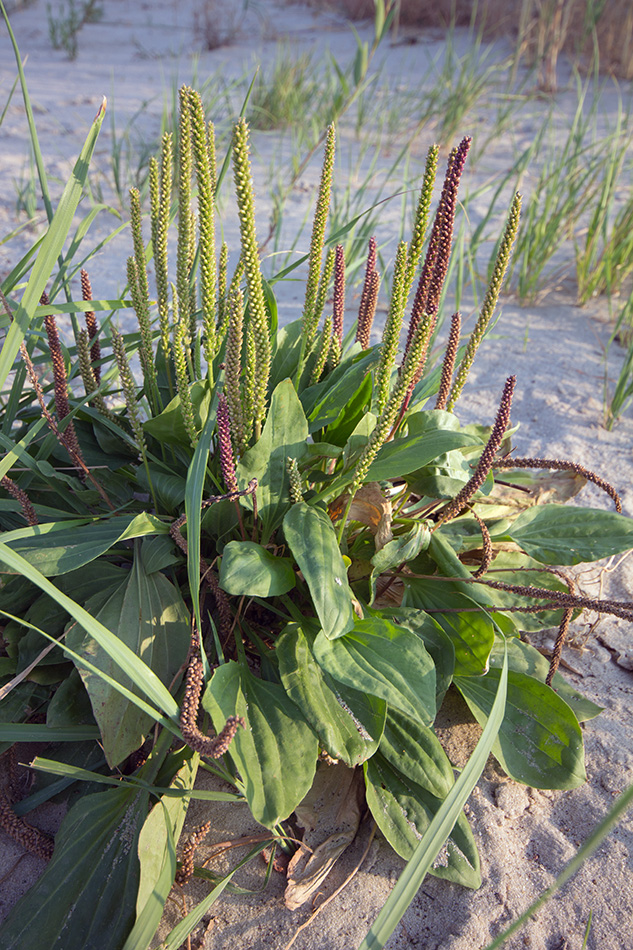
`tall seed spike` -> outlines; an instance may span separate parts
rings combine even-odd
[[[222,474],[226,488],[229,494],[235,494],[239,492],[232,446],[232,431],[229,405],[225,394],[221,393],[218,399],[217,418],[218,444]]]
[[[192,238],[191,231],[191,188],[192,166],[191,131],[191,122],[188,104],[190,88],[184,85],[179,92],[180,111],[179,132],[178,210],[178,231],[176,285],[179,307],[180,319],[188,330],[190,323],[190,293],[189,276]]]
[[[146,394],[154,413],[158,414],[161,409],[157,376],[154,364],[153,356],[152,335],[148,302],[144,296],[139,285],[139,276],[136,257],[129,257],[127,263],[127,278],[140,332],[141,342],[139,353]]]
[[[221,339],[222,333],[222,329],[225,324],[225,311],[228,310],[227,299],[227,279],[228,257],[228,245],[224,240],[221,245],[218,269],[218,315],[217,319],[218,323],[217,330],[218,335]]]
[[[436,400],[435,409],[445,410],[450,389],[453,371],[460,338],[461,324],[461,314],[458,312],[451,317],[451,327],[443,361],[441,380]]]
[[[228,307],[229,312],[225,364],[225,390],[232,422],[231,432],[233,440],[233,446],[237,454],[241,455],[244,451],[246,446],[246,434],[240,388],[243,338],[243,296],[239,290],[230,300]]]
[[[119,371],[119,375],[133,436],[140,454],[146,461],[147,455],[145,438],[141,420],[140,411],[137,399],[136,385],[128,361],[123,336],[113,327],[112,332],[112,347]]]
[[[195,450],[199,439],[195,424],[195,416],[190,391],[190,381],[187,366],[187,350],[188,329],[184,320],[179,319],[179,301],[177,288],[172,285],[173,303],[173,308],[175,320],[173,335],[172,357],[175,369],[177,393],[180,398],[180,408],[184,426],[193,449]]]
[[[68,382],[65,363],[56,322],[54,315],[48,313],[44,318],[44,325],[46,330],[53,369],[54,383],[54,398],[57,416],[59,420],[66,418],[71,412],[68,396]],[[64,438],[70,451],[83,461],[83,457],[77,436],[73,420],[71,418],[65,427]],[[39,303],[44,306],[50,302],[47,294],[44,290]]]
[[[256,395],[256,374],[257,370],[256,347],[252,324],[249,322],[246,333],[246,355],[243,374],[244,378],[242,393],[242,400],[244,427],[246,443],[248,443],[253,432],[253,420]],[[257,439],[260,433],[255,433]]]
[[[136,262],[138,287],[144,304],[149,314],[149,291],[145,250],[142,233],[142,219],[139,189],[133,188],[129,190],[130,200],[131,231],[133,240],[134,256]]]
[[[344,250],[343,245],[337,245],[335,254],[333,316],[333,331],[339,345],[339,352],[343,342],[343,333],[345,302],[345,267]]]
[[[310,381],[310,385],[314,385],[320,381],[328,359],[332,342],[332,316],[328,315],[325,320],[323,328],[317,345],[315,362],[312,371]]]
[[[464,355],[457,371],[448,401],[447,408],[452,411],[467,379],[476,353],[495,310],[503,281],[519,226],[522,197],[517,191],[514,197],[510,210],[503,237],[496,258],[492,276],[481,308],[479,317],[470,338]]]
[[[84,315],[87,329],[91,346],[90,358],[93,365],[94,372],[98,385],[101,380],[100,366],[97,365],[101,358],[101,354],[100,343],[98,335],[99,329],[94,311],[86,311]],[[82,300],[88,301],[93,299],[91,284],[87,271],[83,268],[80,273],[82,293]]]
[[[377,270],[374,270],[368,280],[364,289],[359,312],[356,338],[364,350],[369,348],[372,328],[376,310],[380,284],[380,276]]]
[[[357,325],[356,340],[361,342],[363,349],[367,348],[369,344],[369,333],[367,329],[367,312],[372,291],[371,289],[372,283],[375,279],[377,255],[377,246],[375,236],[369,239],[364,281],[357,321]]]
[[[165,133],[162,140],[159,185],[159,201],[156,226],[157,237],[154,247],[154,260],[160,328],[161,344],[166,361],[170,349],[169,306],[168,251],[167,246],[171,209],[172,157],[172,138],[170,133]]]
[[[334,268],[335,256],[335,249],[331,248],[328,252],[322,274],[321,275],[314,311],[315,322],[317,327],[324,310],[327,297]]]
[[[215,250],[215,215],[214,202],[215,180],[215,151],[212,143],[213,170],[210,159],[210,145],[207,137],[203,105],[199,93],[192,91],[189,98],[196,176],[198,187],[198,217],[200,257],[199,265],[205,358],[210,368],[216,349],[216,327],[217,305],[216,293],[217,289]],[[213,127],[210,123],[210,134],[213,135]]]
[[[80,374],[83,382],[86,395],[90,397],[89,402],[104,416],[124,430],[125,425],[116,413],[111,412],[107,407],[105,402],[98,390],[98,383],[91,360],[91,355],[89,347],[89,339],[87,330],[82,328],[77,337],[76,343]]]
[[[8,475],[4,475],[0,480],[2,486],[14,499],[18,501],[21,507],[23,516],[29,526],[36,526],[39,522],[35,510],[26,492],[15,483]]]
[[[270,328],[265,305],[255,224],[254,196],[250,168],[248,128],[242,117],[235,125],[233,145],[233,166],[241,236],[242,256],[248,291],[248,303],[250,318],[249,329],[252,333],[256,363],[253,395],[254,399],[253,412],[255,434],[258,439],[265,418],[268,386],[271,364]]]
[[[382,413],[387,403],[392,372],[398,350],[404,312],[408,257],[408,248],[407,243],[403,241],[398,246],[393,272],[391,301],[383,333],[381,353],[376,373],[376,381],[375,385],[378,414]]]
[[[336,142],[335,126],[331,124],[327,133],[321,177],[314,218],[310,249],[307,281],[303,313],[303,337],[305,341],[303,352],[308,352],[316,336],[318,321],[315,317],[315,310],[327,220],[329,209]]]
[[[439,146],[435,144],[428,149],[424,175],[414,221],[413,232],[410,245],[403,291],[405,306],[408,299],[422,252],[430,215],[430,209],[438,164]]]

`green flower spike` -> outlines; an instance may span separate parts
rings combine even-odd
[[[232,421],[231,432],[235,453],[240,455],[244,452],[246,445],[246,435],[240,389],[241,362],[243,339],[243,297],[239,290],[230,300],[228,308],[229,313],[227,341],[225,359],[225,389],[229,410],[229,414]]]
[[[139,277],[136,259],[129,256],[127,263],[127,278],[140,332],[141,342],[139,353],[146,393],[154,414],[158,414],[161,409],[157,378],[153,357],[152,334],[148,301],[144,297],[139,285]]]
[[[228,314],[227,295],[227,277],[228,255],[228,245],[223,240],[220,251],[218,270],[218,313],[217,320],[218,324],[217,328],[218,342],[222,339],[223,335],[226,330],[226,315]]]
[[[332,330],[333,320],[330,314],[325,319],[323,328],[316,349],[316,357],[310,379],[310,385],[314,385],[319,382],[325,368],[331,349],[333,338]]]
[[[506,226],[496,258],[492,276],[481,309],[479,317],[467,345],[466,351],[457,371],[455,378],[448,400],[447,409],[452,411],[463,388],[478,349],[495,309],[518,229],[521,209],[522,196],[517,192],[514,197],[509,214]]]
[[[245,437],[245,444],[249,443],[253,429],[253,422],[256,393],[256,377],[257,369],[256,346],[252,324],[249,323],[246,334],[246,356],[243,377],[243,389],[242,396],[243,418]],[[260,437],[258,432],[256,438]]]
[[[79,368],[85,391],[90,403],[107,419],[125,430],[125,427],[119,416],[108,409],[102,396],[98,391],[99,383],[92,363],[88,331],[83,328],[79,332],[76,343]]]
[[[138,450],[147,465],[147,454],[145,438],[140,416],[139,406],[137,401],[136,386],[128,361],[123,337],[117,330],[112,328],[112,343],[113,351],[117,364],[122,388],[130,424],[135,442]]]
[[[319,317],[317,310],[317,303],[319,279],[330,200],[336,141],[334,124],[328,128],[324,154],[324,158],[314,218],[310,249],[307,281],[303,313],[303,335],[301,364],[315,340]]]
[[[194,451],[198,442],[198,434],[196,430],[194,412],[189,388],[190,382],[187,365],[188,339],[188,329],[184,320],[178,319],[179,298],[177,290],[172,284],[173,307],[175,322],[173,336],[172,356],[176,373],[176,380],[177,392],[180,398],[180,405],[184,426]]]
[[[331,248],[328,252],[320,281],[314,310],[316,325],[320,322],[324,309],[334,269],[335,257],[335,249]]]
[[[300,474],[297,462],[295,458],[289,456],[287,459],[287,469],[289,480],[289,492],[291,503],[296,504],[303,500],[303,493]]]
[[[172,168],[172,135],[166,132],[162,139],[158,197],[157,205],[152,202],[151,211],[155,277],[156,281],[161,345],[166,360],[170,350],[168,256],[167,242],[170,218]]]
[[[189,95],[189,101],[195,169],[198,188],[198,209],[200,264],[199,263],[205,359],[210,368],[216,349],[216,316],[217,312],[214,203],[215,181],[215,151],[213,125],[209,123],[209,138],[207,138],[203,105],[199,93],[191,91]]]
[[[398,350],[404,311],[408,261],[407,256],[408,250],[407,243],[403,241],[398,246],[393,272],[391,301],[383,333],[381,353],[376,373],[376,381],[375,385],[378,415],[383,411],[387,403],[392,372]]]
[[[189,276],[191,256],[192,232],[191,209],[190,203],[191,195],[192,162],[191,141],[191,121],[188,103],[191,90],[184,85],[180,90],[179,155],[178,194],[178,230],[176,284],[180,315],[180,319],[189,331],[190,319],[190,289]]]
[[[147,318],[149,322],[149,293],[145,249],[142,234],[142,226],[140,196],[138,189],[133,188],[129,190],[130,202],[130,220],[137,275],[136,279],[139,295],[139,300],[143,309],[147,314]],[[141,318],[139,315],[139,323]]]
[[[414,222],[413,232],[411,240],[403,288],[404,304],[405,308],[409,296],[417,267],[419,263],[423,247],[430,214],[430,209],[437,168],[439,152],[439,146],[435,144],[430,147],[427,156],[424,176]]]
[[[409,351],[403,363],[395,385],[385,407],[377,420],[376,425],[367,442],[356,465],[350,490],[350,498],[349,503],[350,508],[355,494],[361,487],[378,452],[389,436],[392,428],[405,399],[411,383],[415,375],[421,356],[428,344],[428,334],[423,325],[420,324],[413,337]],[[343,519],[343,526],[347,516],[347,512]]]
[[[235,126],[233,145],[233,167],[241,235],[242,257],[248,291],[249,328],[252,332],[255,355],[255,363],[253,401],[253,412],[255,435],[259,438],[265,417],[268,385],[271,363],[271,350],[268,319],[264,299],[255,224],[254,198],[250,168],[248,130],[245,120],[241,118]]]

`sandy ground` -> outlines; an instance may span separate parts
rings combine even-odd
[[[632,644],[624,621],[603,620],[581,649],[566,649],[569,681],[606,709],[584,728],[588,784],[572,792],[543,792],[514,785],[491,761],[467,808],[480,847],[483,885],[476,893],[428,877],[389,944],[391,950],[412,947],[447,950],[481,949],[551,883],[633,777]],[[355,51],[348,27],[337,14],[263,0],[251,4],[231,45],[205,53],[193,23],[193,2],[130,3],[125,0],[105,0],[103,20],[82,28],[78,58],[73,63],[49,47],[45,3],[37,2],[12,13],[12,24],[21,48],[48,171],[64,181],[103,93],[108,94],[119,131],[132,119],[134,133],[149,138],[159,133],[164,89],[173,82],[222,74],[225,79],[241,76],[256,60],[269,61],[278,39],[286,39],[294,51],[312,50],[318,58],[328,48],[345,63]],[[611,480],[622,494],[624,511],[633,516],[633,421],[627,413],[611,432],[602,427],[604,378],[615,379],[624,355],[608,343],[612,327],[606,304],[599,300],[582,309],[574,305],[574,285],[563,281],[537,305],[521,309],[506,295],[498,325],[479,355],[457,411],[464,421],[492,422],[505,377],[518,375],[513,420],[522,424],[515,440],[520,453],[573,459]],[[590,912],[593,919],[587,945],[592,950],[633,949],[633,816],[628,815],[576,877],[506,945],[513,949],[580,950]],[[383,842],[374,842],[360,871],[349,885],[297,939],[294,947],[348,950],[357,947],[397,879],[402,863]],[[309,912],[290,913],[283,907],[283,876],[276,875],[266,892],[253,896],[224,896],[216,910],[205,945],[210,950],[237,946],[283,950]],[[21,101],[15,96],[0,131],[3,157],[0,169],[0,235],[17,227],[15,182],[23,178],[28,135]],[[412,87],[443,48],[438,34],[423,34],[414,45],[387,47],[380,53],[384,75],[395,88]],[[479,158],[466,176],[469,189],[504,173],[511,163],[513,151],[534,134],[540,106],[534,103],[517,123]],[[90,264],[97,295],[112,298],[122,285],[129,238],[126,233]],[[456,767],[462,764],[478,735],[457,703],[440,732]],[[27,855],[1,884],[0,915],[4,915],[43,869],[40,861]],[[265,177],[281,153],[278,134],[257,137],[254,167],[261,221],[267,216]],[[214,840],[221,841],[256,830],[245,809],[213,807]],[[287,210],[288,234],[303,218],[319,169],[311,164]],[[609,564],[602,573],[605,595],[631,600],[631,558],[614,571]],[[0,273],[6,273],[32,241],[40,223],[0,246]],[[381,212],[379,240],[391,240],[382,254],[388,262],[393,252],[400,206],[396,200]],[[0,29],[0,93],[4,100],[16,74],[5,28]],[[324,889],[328,894],[352,868],[367,842],[367,826]],[[105,183],[113,136],[106,120],[94,163]],[[413,149],[409,175],[418,175],[434,129],[423,129]],[[291,319],[301,299],[296,284],[279,288],[282,318]],[[0,879],[15,865],[21,850],[1,834]],[[358,148],[350,124],[341,131],[340,173]],[[563,78],[557,100],[562,129],[576,103]],[[37,814],[37,823],[53,831],[60,819],[60,808],[50,805]],[[89,235],[92,242],[105,236],[118,222],[104,214]],[[616,114],[617,94],[613,88],[603,99],[604,121]],[[581,578],[586,591],[597,591],[600,570],[594,567]],[[606,508],[608,499],[597,491],[584,490],[585,503]],[[261,880],[263,869],[255,867],[238,881],[246,886]],[[379,167],[390,167],[394,142],[381,150]],[[191,823],[205,819],[200,802],[191,808]],[[587,635],[588,623],[580,622],[573,633],[580,643]],[[237,233],[228,209],[225,225],[229,242]],[[477,114],[475,124],[483,136],[486,122]],[[177,919],[169,908],[165,930]],[[360,27],[361,38],[369,39],[369,28]]]

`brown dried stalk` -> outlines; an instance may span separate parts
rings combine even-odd
[[[375,237],[370,237],[364,283],[359,310],[357,324],[356,340],[360,342],[363,349],[369,348],[370,335],[376,308],[378,293],[380,282],[380,277],[376,269],[377,247]]]
[[[95,378],[98,385],[100,385],[101,379],[100,367],[97,363],[101,358],[100,342],[98,336],[99,328],[94,311],[86,311],[84,315],[89,338],[91,344],[90,357]],[[80,271],[81,279],[82,297],[85,302],[93,299],[91,284],[87,271],[83,269]]]
[[[53,369],[54,383],[54,398],[57,416],[60,420],[69,415],[71,411],[68,399],[68,383],[64,359],[54,314],[47,314],[44,318],[44,325],[46,330]],[[68,444],[72,449],[71,458],[75,456],[83,459],[73,422],[71,419],[67,424],[64,435]],[[49,299],[47,293],[43,292],[40,299],[40,304],[44,306],[49,305]]]
[[[597,485],[611,497],[618,513],[622,511],[621,501],[618,493],[612,485],[592,471],[572,461],[526,457],[513,458],[509,457],[495,460],[492,465],[493,469],[503,469],[526,468],[561,470],[568,470],[580,475],[589,481]]]
[[[511,376],[506,381],[496,419],[490,437],[483,451],[473,475],[453,500],[440,510],[434,530],[447,521],[455,517],[463,510],[486,479],[510,421],[510,416],[512,397],[517,377]]]
[[[53,854],[54,846],[53,840],[40,830],[32,826],[16,815],[8,799],[4,793],[0,792],[0,826],[4,831],[24,848],[35,855],[46,861],[50,860]]]
[[[482,535],[482,558],[481,565],[472,576],[474,578],[482,577],[488,569],[492,560],[493,552],[492,543],[488,529],[484,521],[479,517],[475,511],[471,509],[471,513],[479,525]]]
[[[185,885],[193,875],[194,871],[194,859],[196,850],[211,829],[211,822],[207,821],[192,832],[185,843],[182,853],[180,866],[177,871],[175,877],[175,883],[181,886]]]
[[[35,510],[26,492],[17,485],[9,476],[5,475],[0,481],[3,488],[8,491],[10,495],[20,503],[23,515],[28,524],[32,526],[39,524]]]
[[[204,674],[197,633],[194,628],[192,635],[189,664],[186,678],[185,693],[181,709],[180,720],[181,729],[184,740],[193,750],[206,757],[216,759],[225,754],[239,727],[246,727],[243,717],[232,716],[227,719],[224,727],[216,737],[210,737],[201,732],[197,725],[198,708],[204,680]]]
[[[461,314],[458,312],[451,317],[451,327],[443,361],[441,380],[437,396],[435,407],[437,409],[445,410],[450,389],[457,351],[459,344],[461,328]]]

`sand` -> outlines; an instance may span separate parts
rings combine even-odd
[[[449,950],[480,949],[524,910],[554,879],[633,778],[632,672],[633,647],[626,622],[607,618],[590,632],[588,617],[575,624],[573,636],[584,647],[564,651],[569,681],[605,711],[584,727],[588,781],[582,788],[567,792],[537,791],[511,783],[491,759],[466,808],[481,852],[483,885],[477,893],[428,877],[388,946]],[[133,135],[148,138],[159,134],[164,88],[198,75],[200,82],[221,70],[224,79],[238,78],[257,61],[268,62],[281,38],[296,52],[312,50],[318,58],[328,48],[346,64],[355,52],[348,24],[334,11],[270,2],[251,3],[231,44],[207,53],[193,24],[193,2],[128,3],[124,0],[105,0],[102,21],[84,26],[75,62],[49,47],[45,2],[15,9],[11,20],[21,48],[48,173],[64,181],[104,93],[120,134],[130,120]],[[515,440],[521,454],[573,459],[611,480],[622,495],[624,511],[633,515],[633,421],[627,412],[610,432],[604,426],[604,387],[614,384],[625,354],[615,345],[608,347],[612,326],[607,303],[599,298],[582,309],[575,305],[575,285],[563,275],[536,304],[520,308],[508,293],[503,297],[499,322],[481,351],[456,412],[465,421],[492,422],[505,377],[518,376],[512,420],[521,424]],[[513,949],[580,950],[590,913],[592,920],[587,946],[593,950],[633,949],[633,818],[629,813],[572,881],[506,945]],[[356,877],[298,937],[293,947],[349,950],[358,946],[404,866],[385,843],[376,840]],[[309,911],[288,912],[283,905],[284,875],[275,874],[266,892],[251,896],[224,896],[215,909],[204,946],[210,950],[237,946],[283,950]],[[0,170],[0,235],[18,226],[14,180],[21,180],[28,148],[23,106],[16,94],[1,127],[3,161]],[[470,190],[509,169],[514,151],[531,140],[545,105],[533,100],[526,112],[477,159],[464,178]],[[415,89],[431,58],[442,54],[441,34],[426,32],[379,52],[384,76],[395,89]],[[28,855],[14,868],[21,850],[1,834],[0,878],[14,867],[0,890],[1,917],[44,869],[41,861]],[[124,283],[124,261],[132,243],[125,232],[90,264],[96,295],[113,298]],[[606,595],[631,600],[633,557],[611,571],[612,565],[592,566],[581,578],[584,590],[597,592],[601,575]],[[479,734],[457,703],[440,731],[454,765],[461,766]],[[278,133],[255,138],[254,170],[262,234],[267,220],[266,175],[280,148]],[[219,841],[258,831],[244,807],[213,807],[214,840]],[[318,174],[317,162],[310,164],[287,208],[284,234],[292,235],[306,212]],[[42,230],[41,220],[0,247],[0,274],[5,274]],[[378,235],[386,262],[393,258],[400,207],[396,201],[382,207]],[[576,104],[569,71],[562,63],[557,106],[562,136]],[[368,823],[323,889],[328,894],[355,865],[368,840]],[[341,129],[338,188],[344,188],[346,168],[360,149],[350,122]],[[0,92],[7,95],[16,73],[5,28],[0,29]],[[301,303],[300,284],[278,286],[282,319],[292,319]],[[112,136],[107,117],[94,160],[105,188]],[[419,174],[434,128],[424,128],[414,144],[409,174]],[[54,831],[62,817],[60,806],[48,805],[30,818],[44,828]],[[603,94],[601,118],[613,121],[619,93],[612,85]],[[103,214],[89,234],[90,247],[120,222]],[[485,136],[487,115],[480,109],[464,132]],[[263,865],[250,867],[237,881],[247,887],[262,881]],[[609,500],[596,489],[583,491],[584,504],[607,508]],[[236,227],[230,201],[223,212],[227,238],[235,246]],[[378,168],[388,169],[393,159],[395,138],[381,150]],[[203,821],[209,807],[197,802],[191,809],[191,824]],[[170,904],[163,931],[178,918]],[[456,43],[467,50],[468,35],[458,31]],[[491,55],[503,57],[509,50],[499,42]],[[370,40],[370,27],[360,25],[360,38]],[[399,189],[394,175],[385,193]],[[305,233],[298,249],[308,248]],[[619,92],[630,99],[629,86]]]

